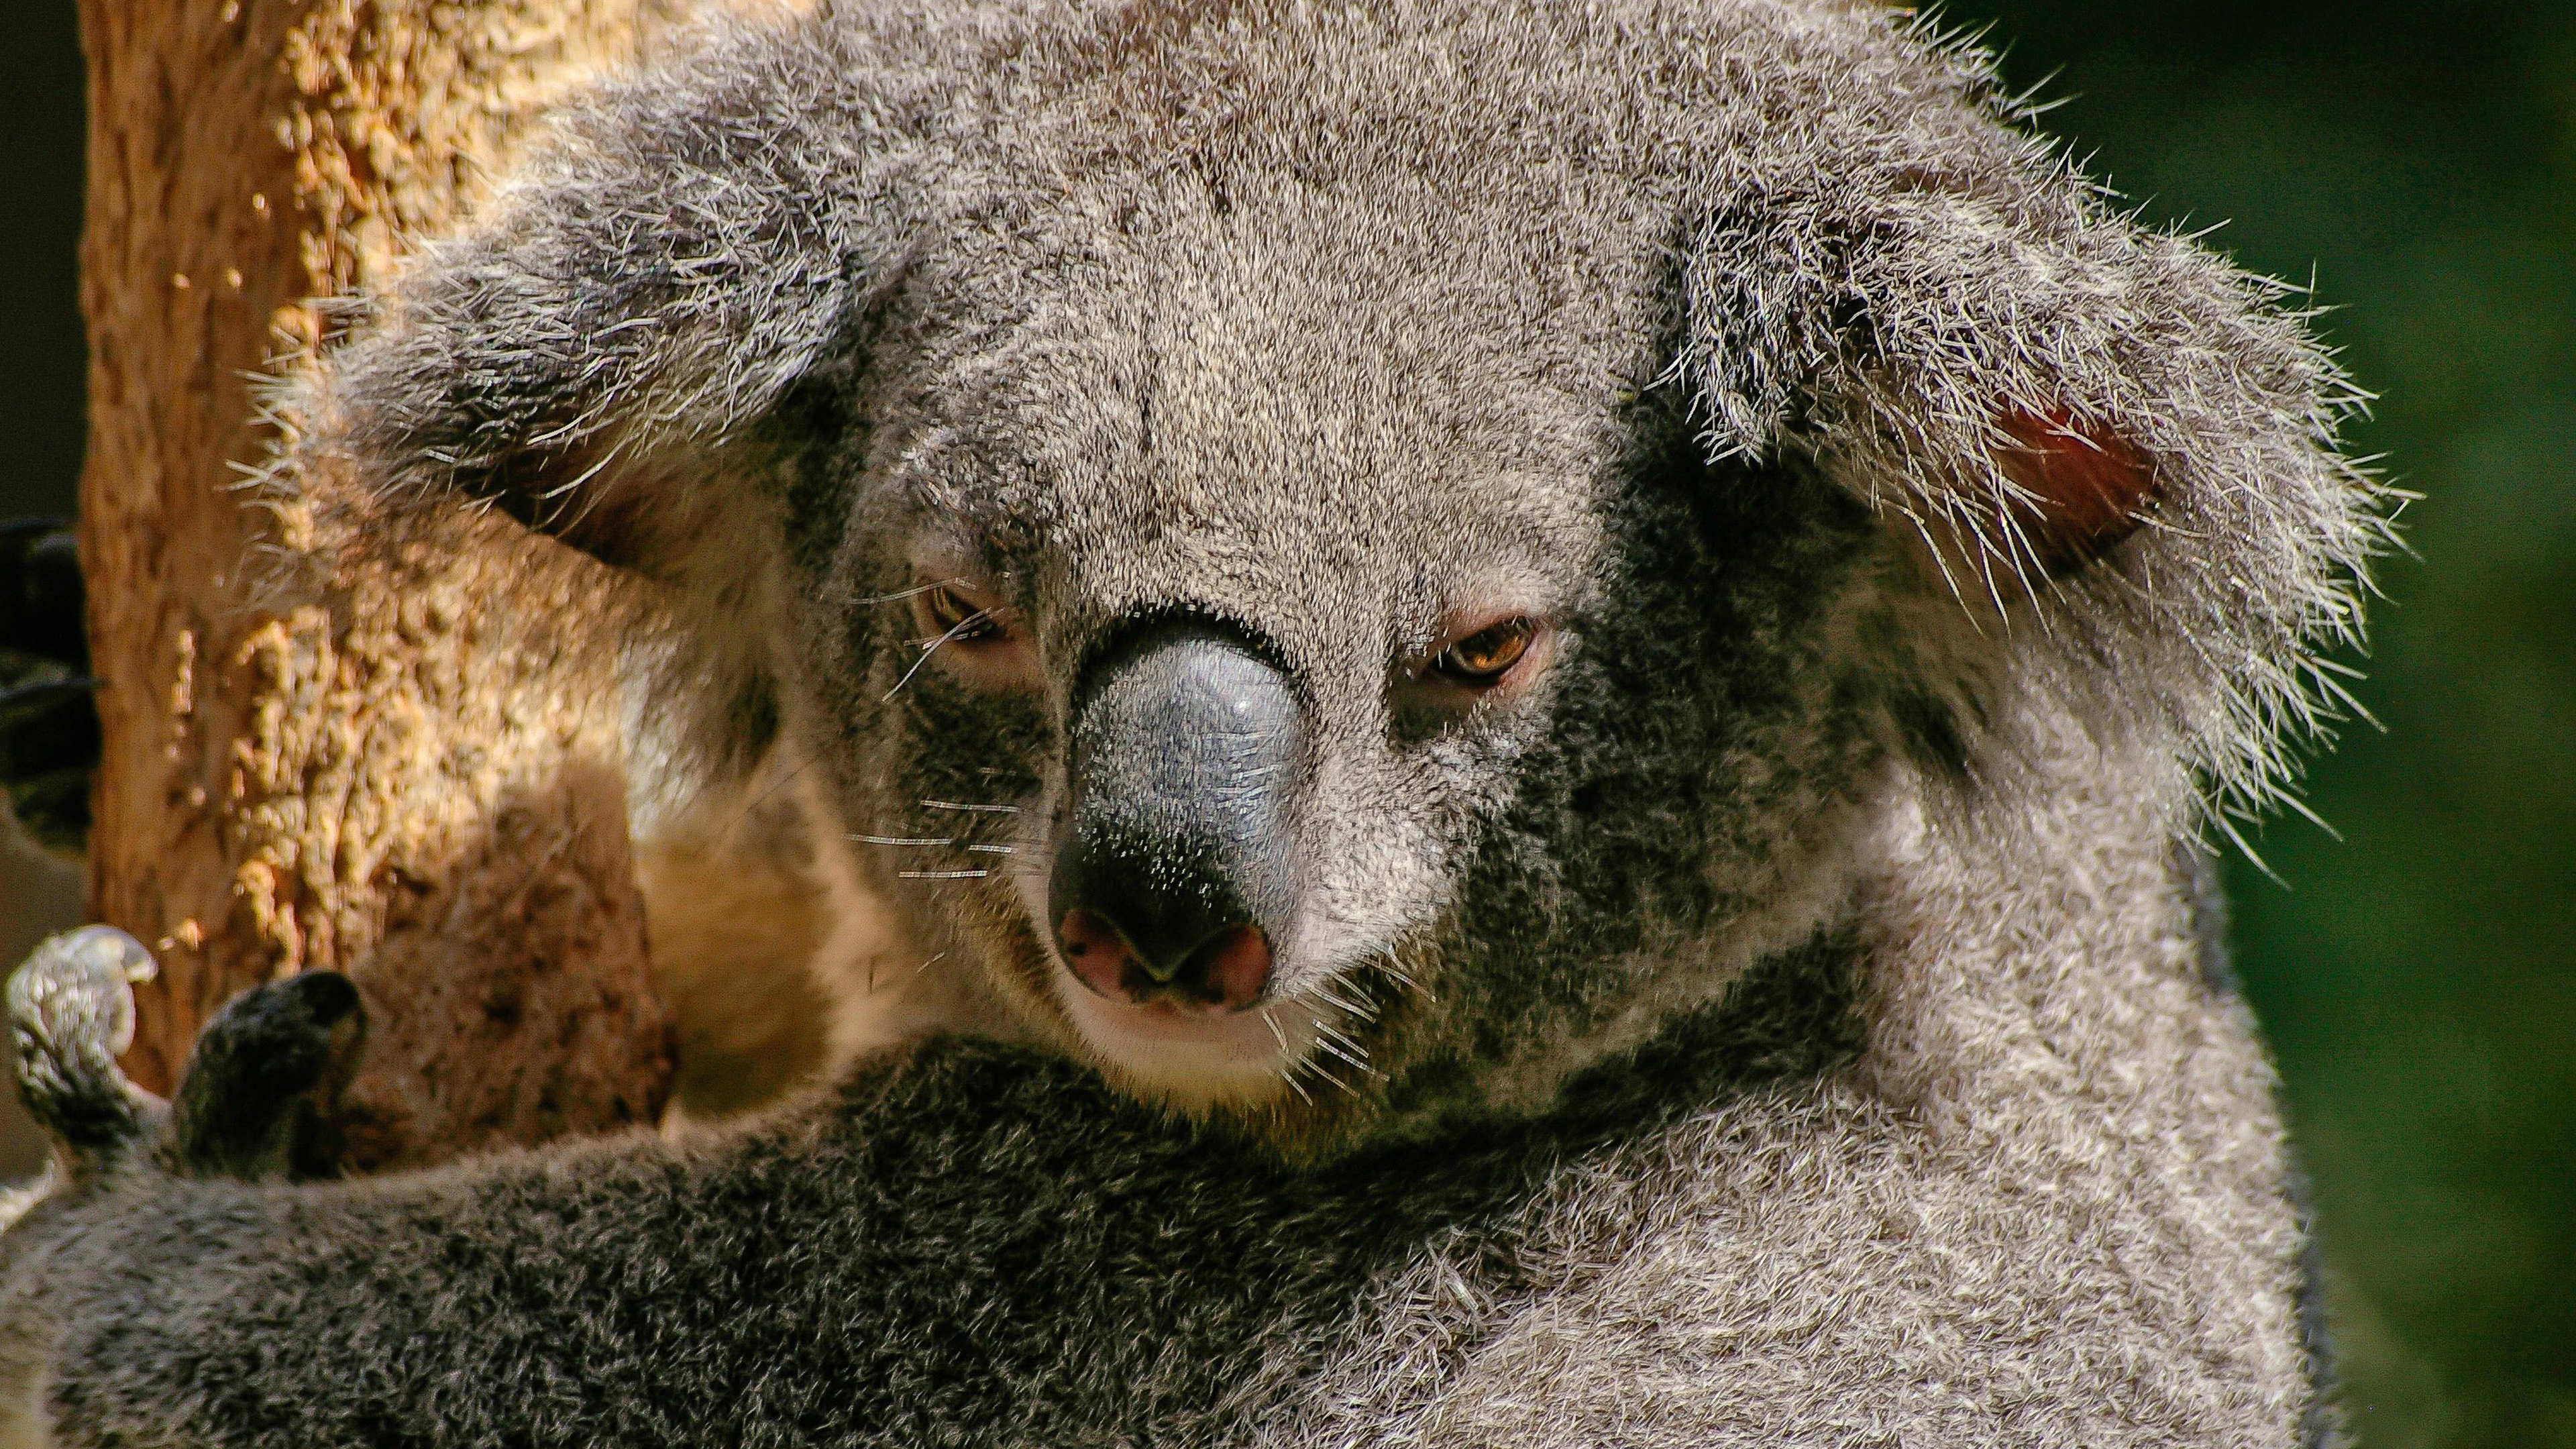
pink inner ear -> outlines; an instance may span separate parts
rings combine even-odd
[[[1998,416],[1998,425],[2014,442],[1998,453],[1998,463],[2024,494],[2012,502],[2013,515],[2042,564],[2053,572],[2089,561],[2118,543],[2139,525],[2139,512],[2156,486],[2153,468],[2137,449],[2115,433],[2077,419],[2063,407],[2036,413],[2014,407]]]

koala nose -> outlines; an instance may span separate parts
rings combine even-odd
[[[1270,983],[1273,936],[1292,908],[1292,816],[1301,773],[1300,708],[1286,675],[1241,641],[1193,625],[1160,631],[1103,660],[1087,676],[1071,734],[1068,813],[1052,869],[1050,909],[1059,947],[1075,976],[1098,995],[1135,1003],[1162,1001],[1202,1012],[1232,1012],[1256,1004]]]

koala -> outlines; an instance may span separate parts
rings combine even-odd
[[[215,1021],[171,1110],[138,1103],[83,1035],[116,1022],[121,952],[62,953],[19,1016],[46,1120],[84,1123],[59,1185],[0,1239],[0,1441],[34,1444],[2248,1445],[2334,1443],[2290,1151],[2261,1042],[2227,981],[2204,835],[2270,800],[2343,695],[2326,650],[2355,638],[2386,492],[2335,445],[2356,395],[2276,287],[2121,214],[1999,90],[1987,55],[1880,7],[1830,0],[1419,0],[1393,5],[833,2],[801,17],[728,22],[577,104],[467,230],[423,249],[317,381],[288,475],[370,478],[371,537],[428,508],[489,505],[657,582],[679,622],[644,649],[679,780],[792,775],[822,866],[889,910],[904,950],[834,1080],[729,1126],[510,1152],[375,1179],[327,1180],[314,1107],[362,1045],[344,992],[270,986]]]

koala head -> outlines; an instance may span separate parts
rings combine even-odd
[[[751,679],[816,775],[816,795],[937,959],[971,963],[1028,1026],[1140,1095],[1300,1139],[1548,1090],[1570,1061],[1722,991],[1748,962],[1838,924],[1873,809],[1927,787],[1956,802],[2032,788],[2030,737],[2068,721],[2172,761],[2172,773],[2261,788],[2315,637],[2349,627],[2348,581],[2372,538],[2371,488],[2330,452],[2340,380],[2260,289],[2184,242],[2140,233],[1998,114],[1984,62],[1862,7],[1744,2],[1610,14],[1464,3],[1383,15],[1086,5],[927,19],[845,7],[783,29],[729,31],[578,108],[473,231],[426,250],[318,386],[312,449],[347,454],[394,499],[475,495],[675,587],[709,680]]]
[[[994,963],[1025,1010],[1141,1092],[1270,1111],[1379,1092],[1418,1054],[1597,1030],[1662,962],[1761,909],[1858,786],[1876,747],[1867,667],[1831,641],[1855,627],[1888,552],[1867,509],[1806,469],[1708,462],[1668,368],[1679,292],[1665,227],[1532,212],[1481,177],[1282,177],[1253,149],[1145,178],[1122,168],[1002,226],[921,244],[880,300],[851,368],[796,426],[810,442],[780,507],[791,720],[845,823],[930,930],[929,949]],[[1061,259],[1058,207],[1116,216]],[[1009,314],[990,314],[992,278],[1012,278]]]

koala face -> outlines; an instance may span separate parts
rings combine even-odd
[[[1295,1125],[1440,1094],[1434,1080],[1510,1042],[1566,1043],[1601,1029],[1676,959],[1703,967],[1815,849],[1873,752],[1869,678],[1845,647],[1880,549],[1867,511],[1809,474],[1704,462],[1680,402],[1657,383],[1680,278],[1647,231],[1601,228],[1558,295],[1535,308],[1524,285],[1563,233],[1427,190],[1358,202],[1213,194],[1197,180],[1151,191],[1125,183],[1128,230],[1069,267],[1020,247],[921,259],[834,414],[863,420],[797,474],[785,553],[802,562],[781,674],[843,827],[940,956],[991,963],[1001,989],[1048,1033],[1149,1097]],[[1016,318],[974,318],[974,277],[1023,277]]]

